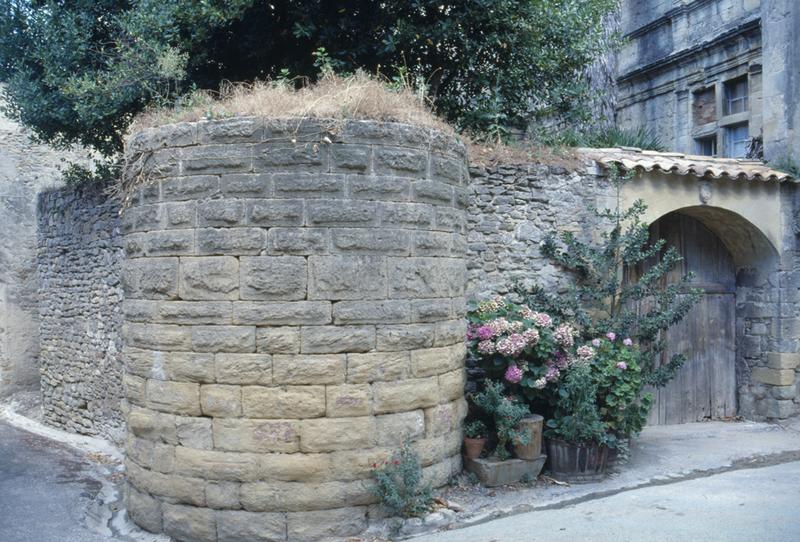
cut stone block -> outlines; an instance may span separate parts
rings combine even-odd
[[[464,465],[467,471],[474,473],[478,478],[481,484],[487,487],[494,487],[519,482],[525,478],[532,480],[538,476],[542,469],[546,460],[546,455],[542,455],[533,460],[511,459],[503,461],[495,458],[482,458],[476,459],[464,458]]]

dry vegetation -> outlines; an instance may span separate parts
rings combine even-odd
[[[129,132],[134,133],[144,128],[176,122],[223,118],[238,116],[259,116],[281,118],[361,119],[404,123],[434,128],[453,134],[453,128],[434,114],[424,93],[415,91],[408,85],[389,86],[386,81],[362,71],[350,76],[326,75],[316,83],[295,88],[295,80],[260,81],[250,84],[225,84],[219,93],[204,91],[196,92],[184,98],[175,107],[150,109],[136,118]]]
[[[220,92],[198,91],[187,96],[171,107],[152,108],[136,117],[128,132],[135,133],[145,128],[178,122],[228,118],[238,116],[258,116],[287,119],[315,118],[332,120],[357,119],[396,122],[433,128],[452,134],[456,133],[455,129],[434,113],[425,94],[415,90],[408,84],[399,84],[362,72],[347,76],[327,74],[314,84],[303,84],[298,89],[295,80],[260,81],[250,84],[241,83],[224,85]],[[522,164],[535,163],[573,168],[581,162],[574,149],[563,147],[548,147],[525,141],[508,144],[500,142],[488,142],[461,135],[468,147],[470,163],[474,165]],[[141,179],[135,178],[125,179],[117,189],[124,196],[130,193],[131,188],[141,184]],[[128,168],[137,171],[139,167]]]
[[[488,166],[522,164],[541,164],[553,166],[559,166],[569,169],[574,169],[581,166],[582,161],[576,149],[568,147],[553,147],[538,145],[528,141],[524,141],[511,144],[501,143],[489,143],[466,139],[470,165]]]

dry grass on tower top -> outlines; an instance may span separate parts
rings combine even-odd
[[[293,81],[257,81],[253,83],[228,83],[221,88],[220,92],[199,91],[182,98],[175,107],[150,109],[137,117],[131,126],[129,133],[134,133],[145,128],[176,122],[193,121],[241,116],[258,116],[280,118],[360,119],[403,123],[439,129],[450,134],[454,133],[453,128],[434,114],[425,95],[406,86],[389,87],[387,81],[363,72],[358,72],[351,76],[325,75],[316,83],[296,88]]]

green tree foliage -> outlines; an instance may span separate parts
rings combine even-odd
[[[547,421],[545,435],[549,438],[558,438],[571,443],[581,443],[592,442],[602,444],[607,444],[611,436],[607,431],[607,427],[602,421],[597,405],[597,384],[593,378],[592,371],[588,364],[574,366],[568,373],[559,389],[559,399],[553,417]]]
[[[333,70],[350,71],[361,68],[394,77],[399,71],[423,82],[438,112],[462,129],[477,131],[523,125],[536,115],[578,114],[587,89],[578,75],[603,46],[600,29],[602,16],[615,6],[617,0],[404,0],[327,2],[318,0],[282,0],[268,3],[251,0],[136,0],[0,0],[0,77],[5,83],[10,112],[50,144],[88,144],[108,156],[121,150],[122,135],[134,115],[153,103],[166,105],[193,88],[218,89],[222,81],[247,81],[291,74],[313,78],[318,72],[312,52],[323,49]]]
[[[545,311],[564,319],[577,321],[589,340],[611,331],[621,337],[632,337],[641,348],[640,363],[644,383],[662,387],[672,378],[685,361],[685,355],[675,354],[661,366],[659,360],[666,347],[664,339],[666,330],[681,321],[699,300],[702,290],[690,287],[691,273],[673,282],[667,282],[668,272],[683,259],[674,247],[667,247],[664,240],[651,241],[648,224],[641,220],[646,210],[645,202],[638,200],[625,210],[619,206],[621,186],[631,178],[612,169],[611,180],[617,191],[617,206],[610,209],[591,209],[601,221],[609,225],[596,242],[583,242],[571,232],[550,235],[542,244],[542,253],[571,274],[576,282],[568,294],[555,296],[538,286],[531,287],[517,286],[517,291],[531,307]]]

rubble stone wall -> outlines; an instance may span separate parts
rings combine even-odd
[[[608,182],[581,167],[568,170],[562,167],[537,164],[509,164],[494,166],[472,167],[467,231],[468,249],[468,298],[477,300],[498,294],[506,294],[515,281],[536,283],[557,290],[565,288],[567,276],[540,253],[540,245],[547,234],[570,230],[583,237],[594,229],[596,218],[586,208],[607,192]]]
[[[105,184],[85,184],[78,186],[70,186],[41,193],[38,199],[38,243],[37,258],[41,388],[44,419],[48,424],[82,434],[100,435],[117,442],[123,441],[121,335],[123,294],[121,285],[122,239],[119,228],[119,204],[105,195]]]
[[[465,413],[464,390],[467,170],[465,148],[451,136],[424,128],[367,121],[276,121],[253,118],[180,124],[145,130],[128,141],[128,159],[145,184],[124,214],[125,354],[125,390],[129,402],[127,451],[128,509],[133,519],[147,530],[164,532],[179,540],[310,539],[359,534],[368,520],[368,506],[377,501],[370,491],[371,469],[409,440],[420,455],[427,480],[440,487],[460,468],[461,423]]]

